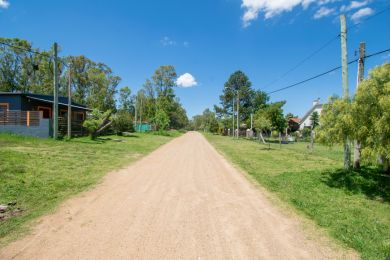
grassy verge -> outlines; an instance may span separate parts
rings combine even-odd
[[[232,138],[206,134],[206,138],[221,152],[250,175],[264,187],[275,193],[282,199],[312,219],[320,226],[326,229],[331,236],[359,252],[363,259],[390,259],[390,177],[383,175],[374,169],[365,168],[358,172],[342,172],[342,149],[337,147],[331,150],[325,146],[316,145],[314,153],[310,153],[306,147],[307,143],[288,144],[281,147],[277,144],[272,144],[269,151],[266,146],[250,140],[233,140]]]
[[[18,136],[14,135],[0,134],[0,204],[12,203],[6,220],[0,220],[0,246],[17,237],[19,233],[25,231],[28,227],[25,223],[53,209],[61,202],[72,195],[76,194],[94,185],[108,172],[126,165],[149,153],[181,133],[171,131],[161,135],[136,133],[126,137],[106,136],[93,141],[86,137],[73,139],[69,141],[57,141]],[[12,213],[15,217],[9,217]]]

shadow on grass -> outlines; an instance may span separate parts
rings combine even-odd
[[[120,137],[129,138],[141,138],[137,135],[133,134],[125,134],[127,135],[123,135]]]
[[[330,187],[344,189],[355,194],[361,193],[365,195],[371,199],[379,199],[385,202],[390,202],[390,175],[385,174],[378,169],[366,167],[362,167],[359,171],[346,171],[342,169],[331,171],[324,172],[322,176],[322,181]]]

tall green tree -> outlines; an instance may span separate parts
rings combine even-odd
[[[220,97],[220,102],[223,110],[227,113],[232,114],[232,110],[233,106],[232,102],[234,101],[235,110],[237,108],[236,103],[237,97],[239,97],[239,117],[242,122],[248,121],[250,117],[250,113],[252,113],[252,105],[253,91],[251,88],[252,84],[246,74],[239,70],[231,74],[229,78],[224,85],[223,93]]]
[[[119,99],[120,107],[121,109],[129,112],[133,110],[133,100],[131,94],[131,89],[127,86],[123,87],[119,90]]]
[[[281,102],[277,102],[269,104],[266,109],[267,116],[271,123],[272,128],[277,131],[281,133],[284,131],[287,125],[287,122],[284,116],[282,107],[284,106],[286,102],[284,101],[279,101]]]
[[[152,77],[152,81],[156,91],[158,97],[159,96],[170,97],[174,97],[174,93],[173,89],[176,85],[176,81],[177,75],[174,67],[170,65],[163,65],[158,68],[154,73]]]
[[[389,164],[390,166],[390,63],[386,63],[381,66],[377,67],[370,71],[368,78],[361,83],[351,106],[351,117],[353,132],[352,130],[353,137],[361,143],[362,155],[371,159],[374,160],[379,157],[379,160],[383,167],[384,171],[390,172]]]
[[[315,129],[319,124],[320,117],[318,112],[316,111],[315,111],[311,114],[310,118],[312,127],[312,129]]]

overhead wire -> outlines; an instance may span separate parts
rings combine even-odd
[[[281,88],[268,92],[266,93],[269,95],[278,92],[295,87],[302,84],[307,82],[318,78],[326,75],[330,73],[338,70],[341,69],[342,66],[338,66],[324,72],[317,74],[316,75],[300,81]],[[370,54],[365,56],[366,59],[381,54],[385,53],[390,51],[390,47],[389,49],[387,49]],[[348,62],[348,65],[355,63],[360,59],[358,58]]]
[[[273,85],[277,82],[284,78],[289,74],[294,71],[307,61],[309,60],[317,54],[327,47],[332,43],[339,38],[341,34],[340,33],[330,39],[326,42],[319,48],[314,51],[300,61],[290,69],[274,80],[267,84],[265,84],[265,88],[268,88]],[[347,31],[356,27],[384,13],[389,10],[390,10],[390,4],[389,6],[381,10],[373,15],[368,17],[353,25],[347,27]]]

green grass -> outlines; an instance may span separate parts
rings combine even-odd
[[[41,139],[5,134],[0,134],[0,204],[6,204],[12,202],[16,202],[12,210],[19,208],[22,210],[17,216],[0,221],[0,247],[30,228],[28,222],[54,209],[59,203],[73,195],[92,187],[109,171],[122,167],[138,159],[142,156],[149,153],[181,133],[175,131],[171,131],[160,135],[135,133],[127,137],[111,136],[105,136],[93,141],[86,137],[73,139],[69,141],[56,141],[48,139]]]
[[[339,146],[331,150],[327,147],[316,145],[313,153],[308,152],[307,143],[285,144],[280,148],[279,144],[272,144],[269,151],[265,145],[245,139],[235,140],[229,137],[206,134],[206,138],[220,151],[228,158],[251,176],[264,187],[275,194],[284,201],[291,205],[310,218],[314,220],[317,225],[323,228],[334,238],[340,241],[345,245],[358,251],[363,259],[390,259],[390,176],[383,175],[375,169],[365,168],[358,172],[346,172],[342,170],[342,151]]]

